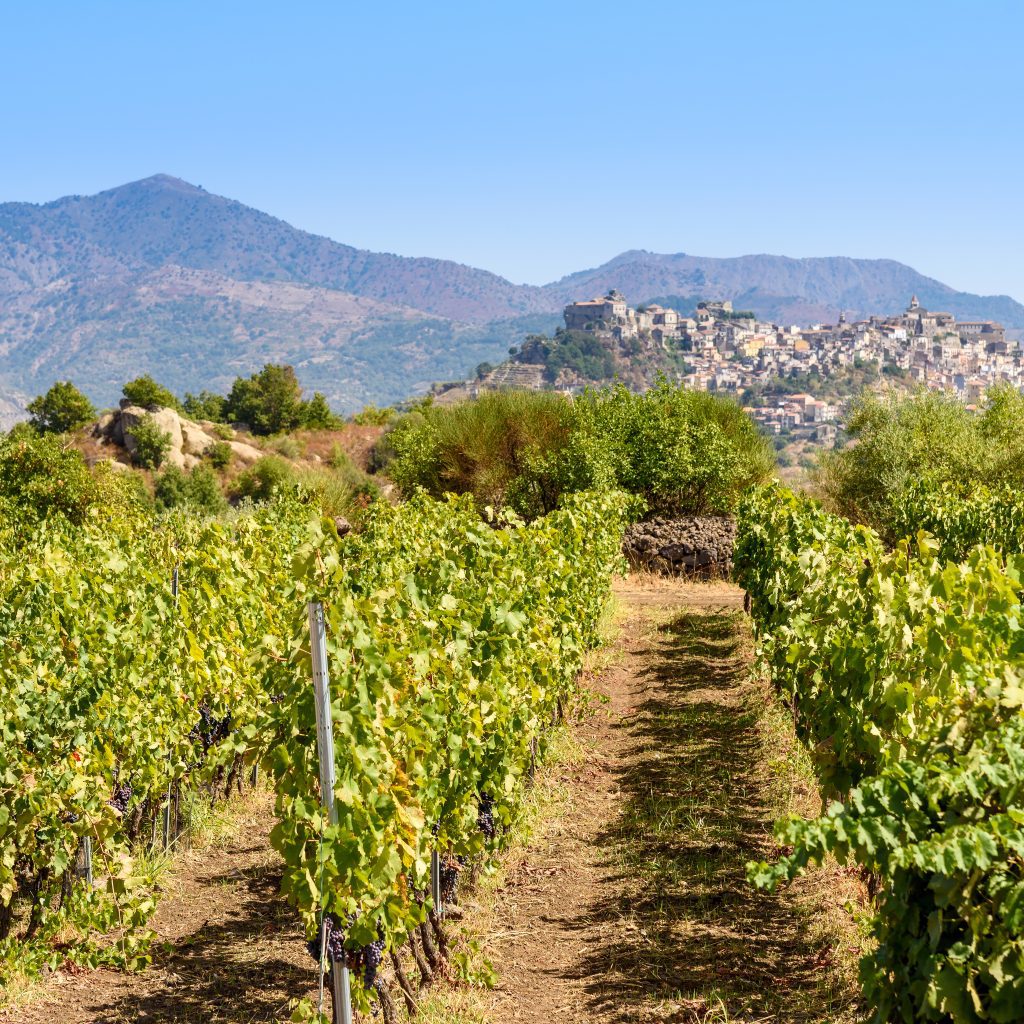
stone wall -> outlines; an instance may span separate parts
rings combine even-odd
[[[668,575],[692,573],[702,575],[716,575],[727,576],[731,571],[736,529],[735,522],[731,517],[715,516],[693,516],[673,519],[659,517],[630,525],[625,532],[623,551],[631,567]]]

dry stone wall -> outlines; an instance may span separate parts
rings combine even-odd
[[[630,525],[625,532],[623,547],[624,554],[632,567],[665,574],[727,575],[731,572],[736,530],[735,521],[729,516],[693,516],[677,518],[658,517]]]

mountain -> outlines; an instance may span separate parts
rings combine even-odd
[[[828,257],[799,259],[770,255],[754,255],[731,258],[709,258],[682,254],[660,254],[631,250],[594,269],[572,274],[544,289],[564,303],[583,296],[603,294],[613,286],[632,300],[674,297],[682,307],[696,299],[731,299],[736,308],[753,309],[760,318],[780,324],[831,322],[843,311],[852,319],[877,314],[893,314],[905,308],[911,295],[916,293],[924,307],[951,312],[963,319],[994,319],[1013,329],[1024,329],[1024,306],[1007,296],[982,296],[960,292],[895,261]]]
[[[72,378],[100,405],[114,402],[125,379],[147,371],[177,391],[227,388],[235,377],[271,361],[291,362],[305,385],[323,391],[337,408],[348,411],[370,401],[387,404],[424,389],[433,380],[465,376],[478,362],[499,360],[528,333],[553,330],[565,302],[618,288],[634,303],[670,295],[683,306],[701,298],[726,298],[781,323],[832,319],[841,309],[852,315],[896,312],[915,291],[924,304],[965,316],[1001,319],[1010,328],[1024,328],[1024,307],[1005,296],[985,297],[957,292],[898,263],[837,258],[795,260],[770,255],[717,259],[633,251],[545,286],[516,285],[492,273],[450,261],[368,252],[302,231],[272,216],[166,175],[159,175],[90,196],[70,196],[45,204],[0,204],[0,423],[56,379]]]

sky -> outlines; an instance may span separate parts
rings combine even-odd
[[[603,262],[626,248],[722,257],[764,252],[798,256],[841,255],[898,259],[961,290],[1024,297],[1024,74],[1024,6],[1018,2],[733,0],[654,2],[377,2],[90,1],[7,0],[0,13],[0,199],[38,202],[101,190],[157,173],[172,174],[349,245],[407,255],[445,257],[536,285]]]

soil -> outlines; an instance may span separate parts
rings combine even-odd
[[[802,1022],[859,1020],[849,966],[854,953],[845,901],[856,896],[857,883],[834,866],[775,896],[755,892],[745,880],[744,864],[776,854],[770,826],[786,800],[807,790],[791,769],[785,732],[772,732],[761,710],[770,702],[749,672],[751,651],[740,591],[725,583],[699,584],[636,575],[618,585],[618,640],[586,683],[599,698],[572,725],[582,755],[541,769],[540,780],[552,800],[527,843],[507,855],[497,887],[464,896],[462,929],[478,936],[499,980],[492,990],[456,988],[431,1000],[429,1022],[524,1022]],[[289,999],[315,996],[316,976],[294,915],[277,893],[281,873],[268,839],[273,814],[268,797],[256,793],[226,842],[178,858],[154,924],[160,937],[151,967],[136,976],[113,972],[57,973],[33,991],[31,1001],[0,1019],[5,1024],[112,1022],[246,1022],[287,1020]]]
[[[620,617],[613,662],[588,683],[607,702],[575,727],[584,753],[555,779],[557,809],[509,864],[497,894],[468,916],[500,978],[494,990],[459,1003],[463,1018],[502,1024],[541,1022],[805,1022],[859,1020],[854,970],[858,936],[844,904],[864,897],[859,881],[833,864],[775,896],[755,892],[746,879],[745,864],[777,855],[771,823],[786,808],[817,813],[818,798],[790,764],[797,750],[789,721],[764,716],[774,699],[751,674],[752,645],[740,590],[726,583],[697,584],[635,575],[617,587]]]
[[[95,971],[61,970],[29,993],[29,1003],[0,1016],[2,1024],[71,1024],[155,1022],[180,1022],[186,1024],[288,1020],[288,1000],[316,994],[316,967],[306,951],[297,916],[279,895],[280,861],[268,842],[273,820],[273,798],[259,789],[234,810],[230,833],[221,840],[177,856],[165,884],[166,891],[151,924],[159,937],[152,950],[153,965],[136,975],[101,968]]]

